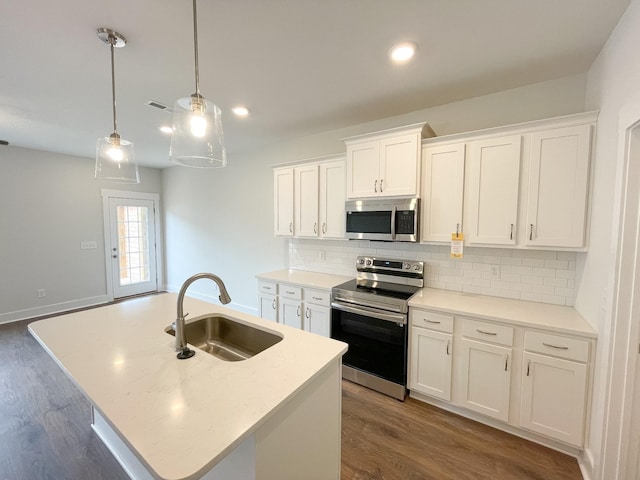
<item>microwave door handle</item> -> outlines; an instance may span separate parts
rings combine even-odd
[[[391,215],[391,239],[394,240],[396,239],[396,214],[397,208],[394,204]]]

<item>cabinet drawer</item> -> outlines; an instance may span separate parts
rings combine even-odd
[[[258,291],[261,293],[276,295],[278,293],[277,290],[278,285],[274,282],[264,281],[259,281],[258,287]]]
[[[540,332],[530,331],[525,331],[525,350],[527,351],[540,353],[556,357],[588,363],[589,353],[589,341]]]
[[[421,310],[411,309],[411,325],[422,327],[447,333],[453,333],[453,316],[444,314]]]
[[[305,288],[304,293],[304,299],[306,303],[310,303],[323,306],[330,306],[330,300],[331,292],[327,291],[310,289]]]
[[[513,327],[477,321],[468,319],[464,319],[463,324],[463,336],[489,342],[508,346],[512,346],[513,342]]]
[[[293,299],[300,300],[302,299],[302,288],[298,286],[294,286],[285,284],[279,284],[279,292],[280,296]]]

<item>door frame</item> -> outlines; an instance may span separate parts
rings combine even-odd
[[[637,203],[640,186],[640,176],[629,175],[630,168],[640,169],[640,141],[631,156],[632,137],[634,133],[640,134],[640,98],[620,109],[618,120],[618,144],[616,181],[614,195],[615,204],[612,245],[615,249],[613,258],[615,267],[610,279],[611,291],[607,313],[609,342],[604,420],[604,440],[602,445],[600,466],[595,477],[600,479],[617,478],[630,478],[629,474],[640,474],[628,471],[629,445],[634,408],[639,411],[640,401],[634,406],[634,393],[640,358],[638,347],[640,327],[633,317],[639,315],[634,307],[640,300],[634,293],[635,282],[640,282],[640,274],[635,271],[635,263],[640,252],[640,231],[637,223],[640,218],[640,207]]]
[[[111,242],[110,235],[110,213],[109,200],[112,198],[142,200],[148,200],[153,202],[154,206],[155,235],[156,243],[155,251],[156,273],[156,290],[160,290],[164,289],[164,265],[163,261],[164,255],[160,209],[160,195],[156,193],[150,193],[102,189],[103,209],[105,268],[106,272],[107,294],[109,301],[114,301],[113,276],[111,266],[111,254],[109,247]]]

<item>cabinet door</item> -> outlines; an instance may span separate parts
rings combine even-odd
[[[512,349],[462,338],[460,342],[463,363],[460,378],[461,405],[472,410],[503,421],[508,421],[510,393],[511,365],[511,357]]]
[[[515,245],[516,235],[520,165],[521,153],[521,137],[517,135],[473,142],[469,143],[467,160],[468,176],[468,198],[465,198],[465,206],[469,211],[465,228],[466,237],[470,244],[500,244]]]
[[[320,236],[326,238],[344,238],[345,226],[345,167],[343,161],[339,161],[320,165],[320,190],[319,194],[320,204]]]
[[[302,237],[318,237],[318,195],[319,191],[318,176],[318,164],[299,167],[294,167],[294,174],[295,179],[294,188],[294,216],[295,220],[294,229],[295,236]]]
[[[380,147],[378,141],[369,142],[350,145],[347,146],[347,198],[354,198],[373,197],[379,195],[379,171]]]
[[[584,417],[585,412],[587,368],[585,364],[575,362],[532,353],[524,352],[522,395],[520,417],[520,426],[581,448],[583,441]]]
[[[422,232],[421,236],[423,241],[449,242],[451,238],[451,232],[462,231],[463,197],[465,153],[465,143],[447,146],[425,147],[422,153],[423,166],[422,171],[422,213]]]
[[[411,327],[409,362],[409,389],[449,401],[451,397],[452,351],[452,335],[416,327]]]
[[[279,323],[301,329],[302,327],[302,302],[295,300],[280,297]]]
[[[531,134],[531,147],[527,207],[526,230],[525,245],[535,246],[584,247],[585,220],[587,201],[588,179],[591,138],[591,125],[581,125],[572,127],[560,128]]]
[[[276,295],[259,294],[259,313],[261,318],[277,322],[278,320],[278,304]]]
[[[418,182],[420,148],[419,143],[419,134],[408,134],[380,141],[380,175],[378,187],[380,196],[414,196],[418,194],[417,186]]]
[[[328,337],[330,336],[330,308],[322,306],[310,304],[305,304],[305,309],[304,330],[323,336]]]
[[[293,236],[294,228],[294,211],[293,207],[294,199],[294,176],[292,168],[274,170],[274,234],[281,236]]]

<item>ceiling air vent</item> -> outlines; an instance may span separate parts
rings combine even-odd
[[[172,109],[168,107],[168,106],[156,101],[151,100],[147,102],[148,106],[156,108],[165,111],[170,112],[173,110]]]

